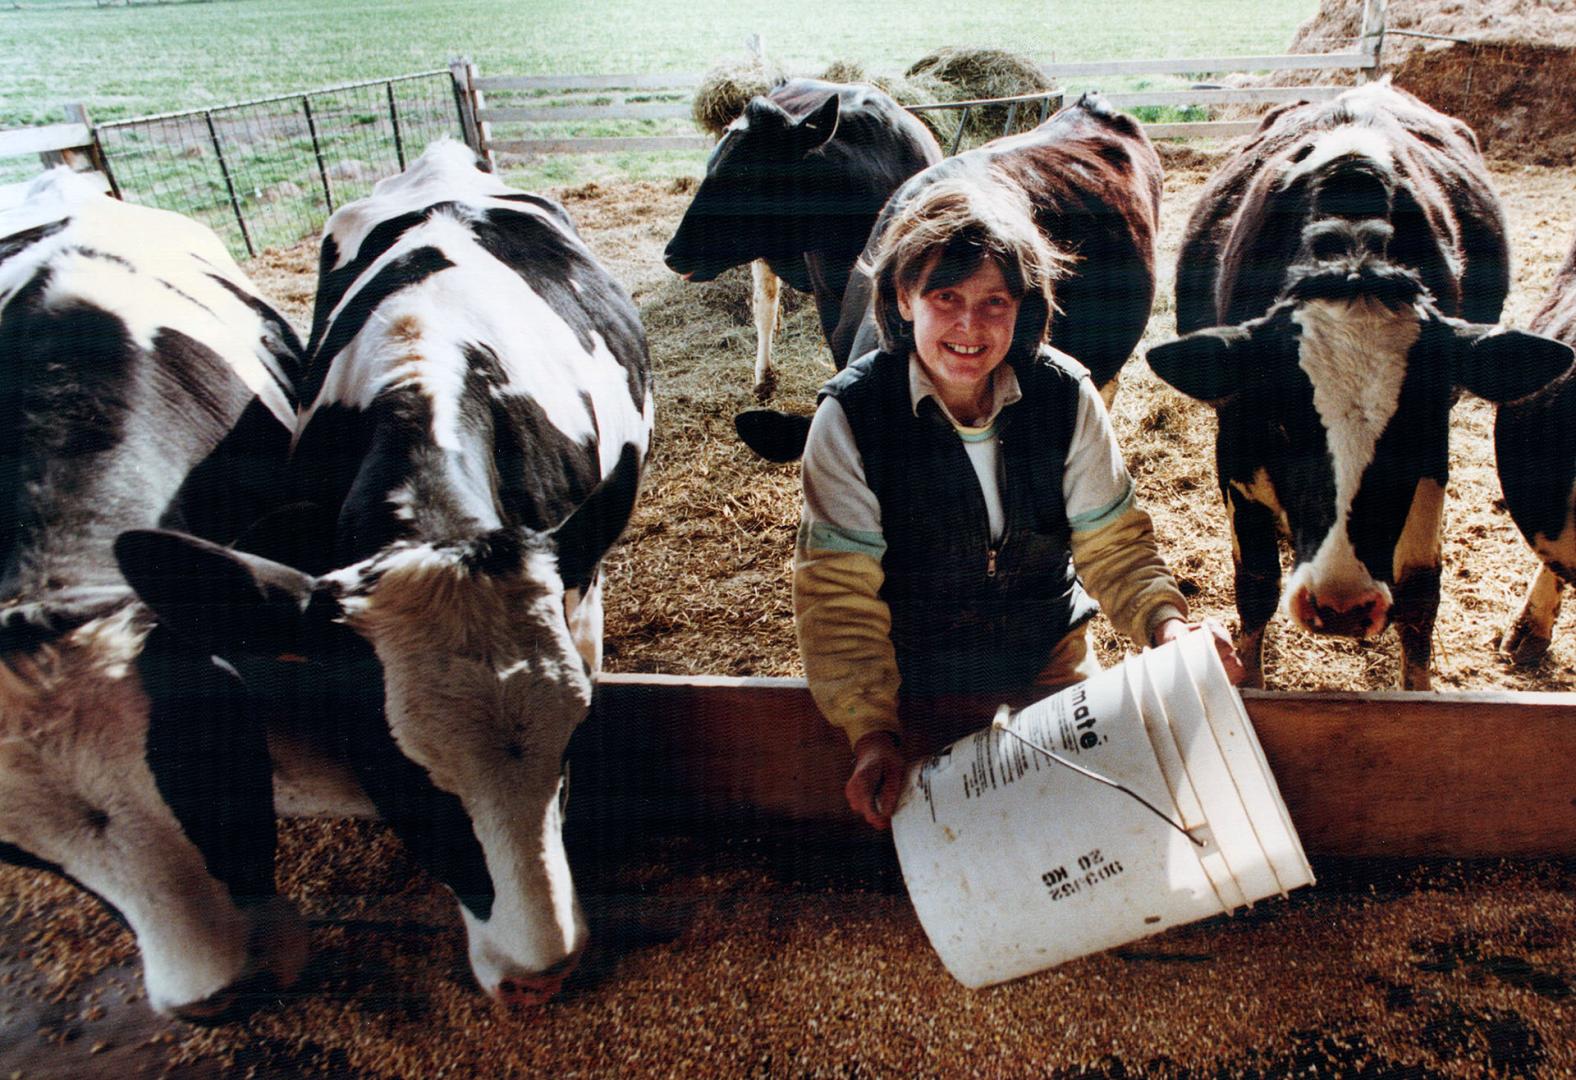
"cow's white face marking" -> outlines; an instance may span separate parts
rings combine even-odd
[[[350,623],[373,644],[383,667],[388,721],[402,752],[427,770],[436,785],[461,799],[482,848],[494,887],[494,906],[486,922],[464,912],[477,978],[492,992],[501,977],[545,970],[577,952],[587,938],[563,846],[557,799],[561,759],[573,731],[589,710],[592,680],[566,620],[565,596],[553,555],[529,553],[522,570],[502,577],[468,571],[448,552],[423,545],[377,560],[381,573],[368,592],[345,601]],[[332,576],[352,580],[359,571],[352,568]]]
[[[1396,412],[1410,350],[1421,334],[1420,315],[1412,308],[1393,311],[1376,302],[1364,298],[1354,302],[1313,301],[1300,306],[1292,317],[1301,329],[1299,363],[1313,385],[1314,404],[1327,435],[1336,488],[1334,522],[1314,556],[1291,574],[1284,597],[1289,598],[1302,586],[1323,597],[1347,599],[1378,591],[1389,605],[1389,587],[1374,580],[1356,554],[1347,527],[1352,504],[1379,439]]]
[[[209,874],[204,859],[161,796],[145,756],[150,704],[133,665],[146,633],[132,608],[84,625],[58,642],[0,665],[0,840],[57,866],[120,910],[136,933],[150,1004],[164,1013],[199,1005],[262,968],[272,972],[282,985],[293,981],[305,960],[306,934],[282,900],[250,913],[238,909],[224,885]],[[259,943],[268,947],[265,956],[254,955]]]
[[[1392,173],[1394,169],[1393,147],[1390,139],[1379,130],[1360,124],[1345,125],[1317,135],[1309,154],[1299,162],[1289,164],[1279,177],[1279,186],[1284,189],[1301,177],[1314,173],[1331,162],[1343,157],[1358,157],[1368,160],[1388,173]]]
[[[113,200],[92,190],[62,181],[44,193],[55,195],[28,211],[46,222],[71,216],[70,226],[33,244],[0,264],[0,316],[6,300],[48,263],[52,269],[51,281],[42,298],[46,307],[90,297],[92,303],[121,320],[133,342],[150,351],[159,329],[176,330],[212,349],[288,429],[295,425],[295,411],[283,389],[288,381],[264,343],[264,324],[257,312],[209,274],[218,275],[250,296],[258,294],[213,232],[182,215]],[[160,280],[174,287],[153,304],[148,299]],[[1,236],[10,225],[0,224]]]

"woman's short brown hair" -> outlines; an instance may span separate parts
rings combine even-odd
[[[1072,259],[1053,248],[1035,225],[1027,198],[1017,186],[990,176],[951,177],[926,186],[904,205],[886,227],[865,269],[874,281],[874,313],[882,351],[905,354],[914,347],[913,324],[901,316],[898,294],[952,286],[973,275],[987,256],[998,264],[1010,292],[1021,301],[1008,360],[1030,359],[1045,339],[1054,305],[1053,286]]]

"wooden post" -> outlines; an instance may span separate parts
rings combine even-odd
[[[466,64],[466,80],[469,87],[477,138],[478,155],[483,161],[489,171],[495,171],[496,163],[493,156],[491,122],[482,119],[486,108],[485,96],[477,86],[478,74],[475,64],[467,59]]]
[[[1358,80],[1362,83],[1378,78],[1380,74],[1386,11],[1386,0],[1364,0],[1359,45],[1359,50],[1368,56],[1370,62],[1366,68],[1359,69]]]
[[[92,153],[92,145],[88,144],[83,146],[44,151],[40,152],[40,160],[45,168],[52,168],[64,164],[78,172],[93,170],[96,166]],[[65,110],[68,121],[88,125],[86,110],[82,105],[73,103],[66,106]]]
[[[1576,695],[1548,693],[1247,693],[1242,698],[1301,840],[1311,853],[1366,857],[1569,857],[1576,854],[1576,776],[1568,765],[1576,751]],[[765,821],[861,828],[842,795],[851,759],[846,738],[821,718],[802,680],[610,675],[598,678],[595,714],[575,740],[576,799],[680,823]],[[908,731],[915,750],[924,752],[989,724],[998,699],[959,702],[946,718],[956,731]]]
[[[477,120],[472,75],[474,69],[467,57],[454,57],[449,63],[456,105],[464,139],[467,145],[480,157],[483,153]]]

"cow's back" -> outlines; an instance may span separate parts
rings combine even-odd
[[[457,146],[442,178],[425,184],[421,173],[407,173],[331,219],[325,231],[320,289],[309,351],[311,405],[303,418],[296,454],[298,480],[309,500],[339,510],[337,565],[347,565],[400,538],[452,539],[505,524],[539,530],[554,527],[612,470],[626,442],[644,451],[649,442],[651,395],[648,349],[636,309],[624,289],[596,262],[561,207],[549,200],[515,191],[459,158],[470,153]]]
[[[0,382],[0,426],[11,450],[0,460],[0,497],[12,510],[1,527],[5,594],[36,594],[66,582],[78,586],[110,586],[120,582],[110,548],[116,534],[127,528],[176,525],[217,541],[229,542],[276,502],[278,468],[288,449],[301,350],[293,330],[258,295],[211,231],[178,215],[114,201],[84,189],[66,175],[48,174],[22,212],[50,217],[0,241],[0,353],[5,366]]]
[[[1321,158],[1348,149],[1362,156],[1375,146],[1393,163],[1395,186],[1390,256],[1419,272],[1443,312],[1477,322],[1496,321],[1510,284],[1504,218],[1472,132],[1467,126],[1387,83],[1373,83],[1327,102],[1289,104],[1272,111],[1209,180],[1186,226],[1179,254],[1176,291],[1178,331],[1183,334],[1206,326],[1235,324],[1263,313],[1275,299],[1296,256],[1309,195],[1301,181]]]

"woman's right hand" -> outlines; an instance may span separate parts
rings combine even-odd
[[[845,795],[851,808],[876,829],[885,829],[889,827],[905,771],[905,762],[892,732],[877,731],[863,735],[855,745],[853,771],[845,787]]]

